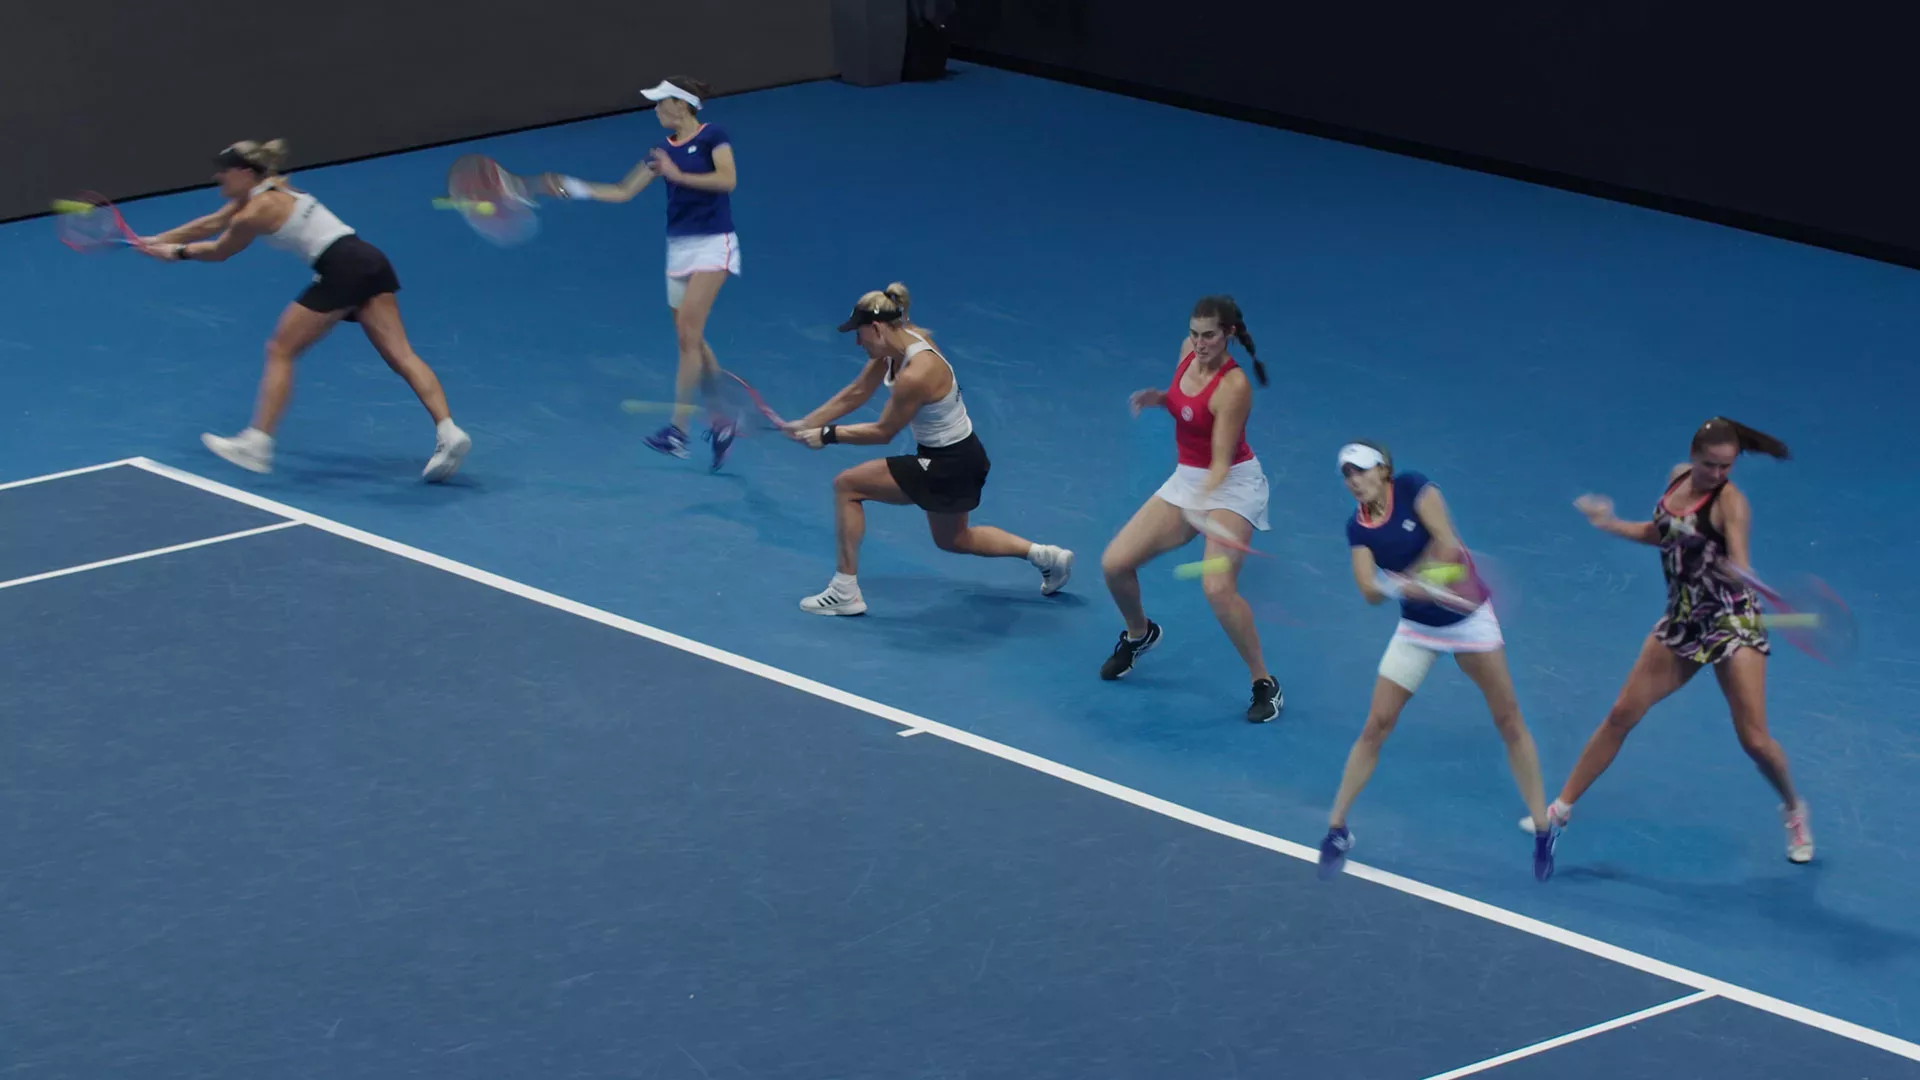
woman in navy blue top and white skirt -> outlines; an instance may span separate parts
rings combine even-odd
[[[1476,577],[1438,489],[1419,473],[1394,474],[1390,455],[1380,446],[1356,441],[1341,448],[1338,458],[1340,473],[1359,506],[1346,525],[1356,586],[1371,605],[1395,596],[1401,604],[1401,619],[1378,668],[1366,725],[1351,749],[1320,852],[1321,877],[1332,877],[1340,871],[1354,842],[1345,822],[1350,805],[1370,777],[1383,744],[1439,655],[1448,653],[1484,694],[1519,788],[1536,821],[1545,821],[1543,783],[1533,740],[1523,720],[1506,661],[1501,627]],[[1535,877],[1542,882],[1551,877],[1557,829],[1535,832]],[[1451,569],[1465,579],[1461,589],[1428,587],[1421,576],[1432,569]]]
[[[679,341],[675,407],[671,422],[646,441],[659,452],[687,457],[688,421],[696,406],[691,403],[695,389],[707,390],[721,369],[703,331],[722,284],[741,273],[740,246],[731,215],[730,196],[738,181],[731,138],[719,125],[702,121],[699,115],[712,91],[701,81],[676,75],[641,93],[655,103],[655,116],[668,133],[618,184],[591,183],[569,176],[555,176],[550,182],[555,193],[568,198],[620,203],[632,200],[658,176],[666,182],[666,293]],[[714,411],[710,425],[714,468],[719,469],[735,436],[733,419]]]

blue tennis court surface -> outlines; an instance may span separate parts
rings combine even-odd
[[[668,1076],[1440,1076],[1576,1034],[1489,1074],[1702,1076],[1903,1077],[1920,1065],[1920,861],[1907,807],[1920,780],[1920,581],[1909,568],[1920,508],[1902,486],[1920,380],[1920,273],[1526,185],[965,65],[948,81],[865,91],[830,82],[725,98],[714,109],[737,145],[743,276],[725,286],[708,335],[719,356],[791,416],[825,399],[856,371],[857,352],[831,330],[859,294],[901,279],[955,365],[994,469],[978,519],[1079,553],[1067,591],[1042,598],[1031,566],[938,553],[917,512],[874,508],[861,567],[868,616],[824,621],[796,610],[832,573],[831,477],[882,449],[743,440],[723,473],[653,455],[620,400],[668,397],[676,351],[663,300],[658,192],[624,206],[550,206],[535,243],[497,250],[427,203],[463,152],[602,180],[622,176],[659,129],[641,113],[295,174],[395,261],[411,340],[436,369],[476,449],[453,484],[418,482],[433,440],[425,412],[350,326],[303,359],[273,475],[239,473],[204,452],[196,436],[245,424],[267,331],[309,271],[265,247],[218,266],[72,254],[43,220],[0,227],[0,597],[10,617],[0,711],[0,1074]],[[1724,413],[1786,439],[1792,461],[1742,460],[1758,568],[1825,577],[1860,618],[1860,662],[1829,669],[1782,645],[1769,669],[1769,716],[1814,814],[1815,862],[1789,866],[1773,797],[1736,743],[1718,690],[1703,678],[1652,713],[1574,816],[1552,883],[1533,881],[1519,801],[1479,695],[1444,667],[1421,689],[1353,813],[1355,873],[1320,884],[1307,867],[1393,622],[1351,586],[1335,448],[1365,436],[1440,483],[1466,537],[1521,586],[1504,622],[1519,697],[1555,788],[1621,683],[1665,596],[1654,554],[1593,532],[1568,504],[1590,489],[1640,513],[1705,417]],[[1165,417],[1128,418],[1127,393],[1166,382],[1195,297],[1233,293],[1272,373],[1248,428],[1273,491],[1260,632],[1288,704],[1277,724],[1245,725],[1246,678],[1198,591],[1154,564],[1141,581],[1167,641],[1120,684],[1096,677],[1120,627],[1097,570],[1101,549],[1172,465]],[[847,115],[914,136],[911,169],[865,160],[844,134]],[[151,233],[207,211],[206,191],[127,203],[129,223]]]
[[[1108,793],[967,745],[699,646],[670,647],[648,630],[144,461],[0,490],[0,615],[14,631],[0,674],[12,697],[0,783],[8,825],[0,851],[10,956],[0,974],[7,1031],[0,1070],[23,1075],[952,1076],[1439,1077],[1651,1009],[1649,1018],[1476,1071],[1513,1076],[1918,1076],[1920,1063],[1355,876],[1323,886],[1306,861],[1148,809],[1133,792]]]

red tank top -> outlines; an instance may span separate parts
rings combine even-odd
[[[1223,363],[1220,369],[1198,394],[1188,395],[1181,391],[1181,379],[1196,355],[1190,352],[1181,361],[1166,395],[1165,406],[1174,419],[1179,464],[1207,468],[1212,465],[1214,416],[1209,407],[1211,398],[1224,374],[1238,367],[1230,355]],[[1252,459],[1254,455],[1242,431],[1231,462],[1237,464]]]

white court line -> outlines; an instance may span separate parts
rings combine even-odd
[[[1520,1049],[1457,1069],[1430,1077],[1425,1080],[1453,1080],[1496,1068],[1502,1065],[1668,1012],[1689,1006],[1716,996],[1712,991],[1701,991],[1696,993],[1524,1047]]]
[[[424,565],[746,672],[801,692],[907,727],[917,729],[1202,829],[1304,861],[1317,862],[1317,849],[1232,823],[988,739],[645,624],[610,613],[284,504],[147,459],[134,457],[127,464]],[[1348,862],[1346,874],[1665,979],[1920,1062],[1920,1045],[1621,948],[1493,905],[1362,864]]]
[[[0,483],[0,491],[58,480],[80,475],[133,464],[135,459],[124,459],[116,461],[2,483]]]
[[[911,737],[927,733],[924,729],[916,728],[907,728],[897,733],[901,737]]]
[[[155,557],[298,526],[300,521],[288,520],[254,528],[115,557],[94,562],[40,573],[0,582],[0,590],[80,573],[106,567]]]

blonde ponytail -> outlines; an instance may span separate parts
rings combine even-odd
[[[266,175],[273,176],[280,175],[288,157],[289,147],[285,139],[275,138],[262,142],[243,140],[232,145],[231,150],[249,165]]]

